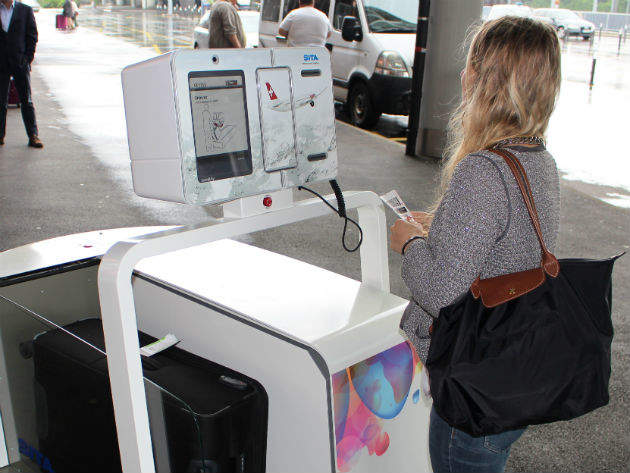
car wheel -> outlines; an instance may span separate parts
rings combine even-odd
[[[566,36],[564,27],[558,27],[557,32],[559,38],[561,39],[565,39],[565,35]]]
[[[370,128],[374,126],[380,118],[381,112],[377,110],[374,105],[367,86],[362,82],[357,82],[352,87],[349,93],[347,106],[351,121],[353,124],[362,128]]]

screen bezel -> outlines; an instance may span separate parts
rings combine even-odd
[[[243,70],[228,70],[224,71],[193,71],[189,72],[187,86],[189,96],[193,141],[194,146],[197,171],[197,178],[200,183],[213,181],[252,174],[253,170],[250,136],[249,118],[247,102],[245,75]],[[242,83],[243,105],[245,113],[245,118],[247,145],[247,149],[239,151],[219,154],[212,154],[203,156],[199,156],[197,149],[196,137],[193,113],[193,108],[192,93],[196,91],[191,90],[190,82],[191,78],[200,77],[205,78],[222,76],[240,76]]]

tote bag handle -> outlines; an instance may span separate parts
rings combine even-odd
[[[503,158],[510,169],[515,178],[527,209],[539,242],[541,248],[542,256],[541,266],[548,275],[555,277],[558,275],[560,267],[556,258],[548,249],[544,241],[537,211],[535,206],[530,183],[524,168],[516,156],[507,150],[498,148],[491,148],[489,151]]]

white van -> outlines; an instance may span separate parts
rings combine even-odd
[[[405,115],[409,113],[412,69],[414,56],[419,0],[316,0],[315,6],[328,15],[334,30],[326,46],[331,52],[334,93],[335,99],[345,103],[353,124],[363,127],[372,127],[383,113]],[[259,29],[259,42],[261,47],[278,47],[286,44],[286,39],[278,35],[278,26],[289,11],[298,7],[298,0],[263,0]]]

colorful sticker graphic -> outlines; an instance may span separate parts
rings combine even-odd
[[[395,418],[401,411],[406,403],[415,374],[421,371],[422,365],[410,344],[404,342],[333,375],[334,416],[337,451],[337,467],[340,472],[350,472],[358,460],[358,453],[366,447],[369,454],[383,455],[389,447],[390,437],[384,429],[384,424],[386,420]]]

